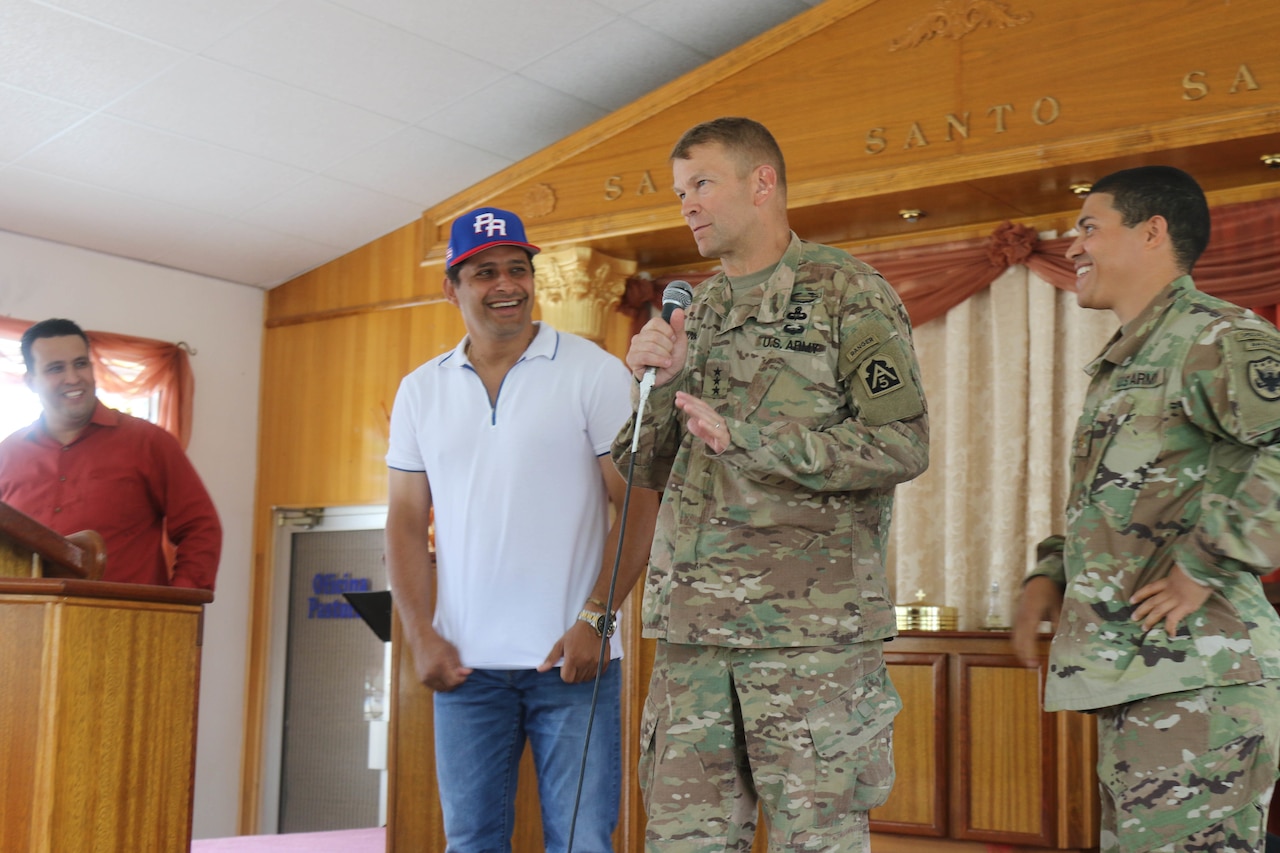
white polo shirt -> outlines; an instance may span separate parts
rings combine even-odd
[[[608,523],[608,499],[598,462],[630,415],[631,376],[621,361],[591,342],[540,323],[533,342],[503,380],[494,406],[466,354],[466,338],[453,350],[427,362],[402,380],[393,408],[387,464],[393,469],[427,473],[434,508],[438,582],[434,629],[458,648],[464,667],[506,669],[537,667],[575,620],[598,576]],[[611,657],[621,657],[620,637],[614,634]]]

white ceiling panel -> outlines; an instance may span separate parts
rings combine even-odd
[[[652,0],[597,0],[600,4],[620,14],[633,14],[648,4]]]
[[[207,59],[194,58],[112,106],[110,114],[309,170],[321,170],[373,145],[406,126],[376,113]]]
[[[44,0],[44,4],[68,11],[138,36],[189,51],[198,51],[272,7],[276,0],[165,0]]]
[[[730,50],[771,27],[776,20],[780,9],[785,9],[788,18],[809,8],[800,0],[699,0],[693,3],[686,0],[654,0],[631,14],[636,21],[706,56],[717,56]]]
[[[0,164],[15,160],[45,142],[56,137],[65,130],[90,115],[86,110],[65,103],[11,87],[0,85],[0,116],[4,117],[0,124]]]
[[[420,205],[323,176],[315,176],[302,184],[243,214],[240,219],[272,229],[336,246],[357,247],[415,220],[423,210]]]
[[[297,270],[318,266],[340,255],[342,251],[330,245],[319,244],[306,239],[267,230],[259,226],[234,220],[210,220],[202,227],[189,229],[162,247],[152,260],[158,264],[191,271],[229,281],[261,281],[267,286],[284,282],[297,274]]]
[[[478,59],[494,67],[513,71],[585,37],[610,23],[617,16],[591,0],[536,0],[532,2],[513,2],[509,0],[467,0],[463,2],[424,2],[420,0],[334,0],[342,5]]]
[[[628,18],[619,18],[587,38],[574,43],[522,69],[522,74],[550,87],[567,93],[609,111],[616,110],[669,81],[703,64],[710,58]]]
[[[316,0],[287,0],[203,52],[206,56],[264,76],[408,123],[416,122],[447,104],[495,81],[503,72],[496,67],[348,9]]]
[[[0,0],[0,229],[173,267],[266,289],[414,221],[427,209],[819,2],[813,0],[203,0]]]
[[[340,180],[393,197],[410,201],[423,210],[435,200],[450,197],[511,164],[513,160],[501,157],[479,148],[418,128],[407,128],[365,152],[333,167],[327,174]]]
[[[426,123],[445,136],[514,161],[521,159],[608,115],[607,110],[519,75],[510,75],[496,84],[458,102]]]
[[[311,174],[302,169],[110,117],[100,115],[80,124],[17,162],[25,168],[210,213],[233,216],[272,197],[306,179]]]
[[[180,53],[164,46],[27,0],[3,0],[0,4],[0,82],[90,108],[98,108],[158,74],[181,58]]]
[[[0,171],[0,228],[107,253],[150,262],[169,244],[181,238],[184,232],[205,226],[211,219],[211,215],[120,192],[10,166]]]

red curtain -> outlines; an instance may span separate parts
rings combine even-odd
[[[1059,289],[1072,290],[1075,276],[1072,264],[1063,256],[1071,241],[1068,237],[1041,241],[1031,227],[1005,222],[988,237],[899,250],[866,253],[858,256],[881,272],[900,295],[915,326],[924,324],[989,286],[1009,265],[1024,264]],[[1280,198],[1222,206],[1213,209],[1210,245],[1194,269],[1195,284],[1203,291],[1253,309],[1275,323],[1280,292]],[[636,278],[629,280],[620,309],[634,318],[636,330],[649,318],[649,305],[660,305],[662,288],[670,281],[683,277],[694,285],[711,276],[707,272],[683,276],[673,275],[651,280]]]
[[[145,338],[86,330],[95,364],[96,385],[106,391],[137,396],[156,394],[158,399],[157,423],[176,437],[185,450],[189,443],[192,426],[192,405],[194,393],[194,380],[187,352],[182,346]],[[16,341],[34,322],[0,317],[0,335]],[[119,362],[141,364],[141,370],[132,378],[122,375],[117,368]]]

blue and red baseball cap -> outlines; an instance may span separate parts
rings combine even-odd
[[[481,207],[457,218],[451,226],[451,233],[445,256],[446,268],[451,268],[473,255],[491,247],[502,245],[513,245],[523,248],[533,254],[539,253],[541,249],[527,241],[524,227],[519,217],[512,212],[492,207]]]

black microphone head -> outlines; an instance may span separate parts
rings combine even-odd
[[[662,297],[662,313],[664,321],[669,323],[674,310],[679,309],[686,310],[690,307],[693,297],[692,287],[686,282],[681,280],[677,280],[669,283],[664,290]]]

